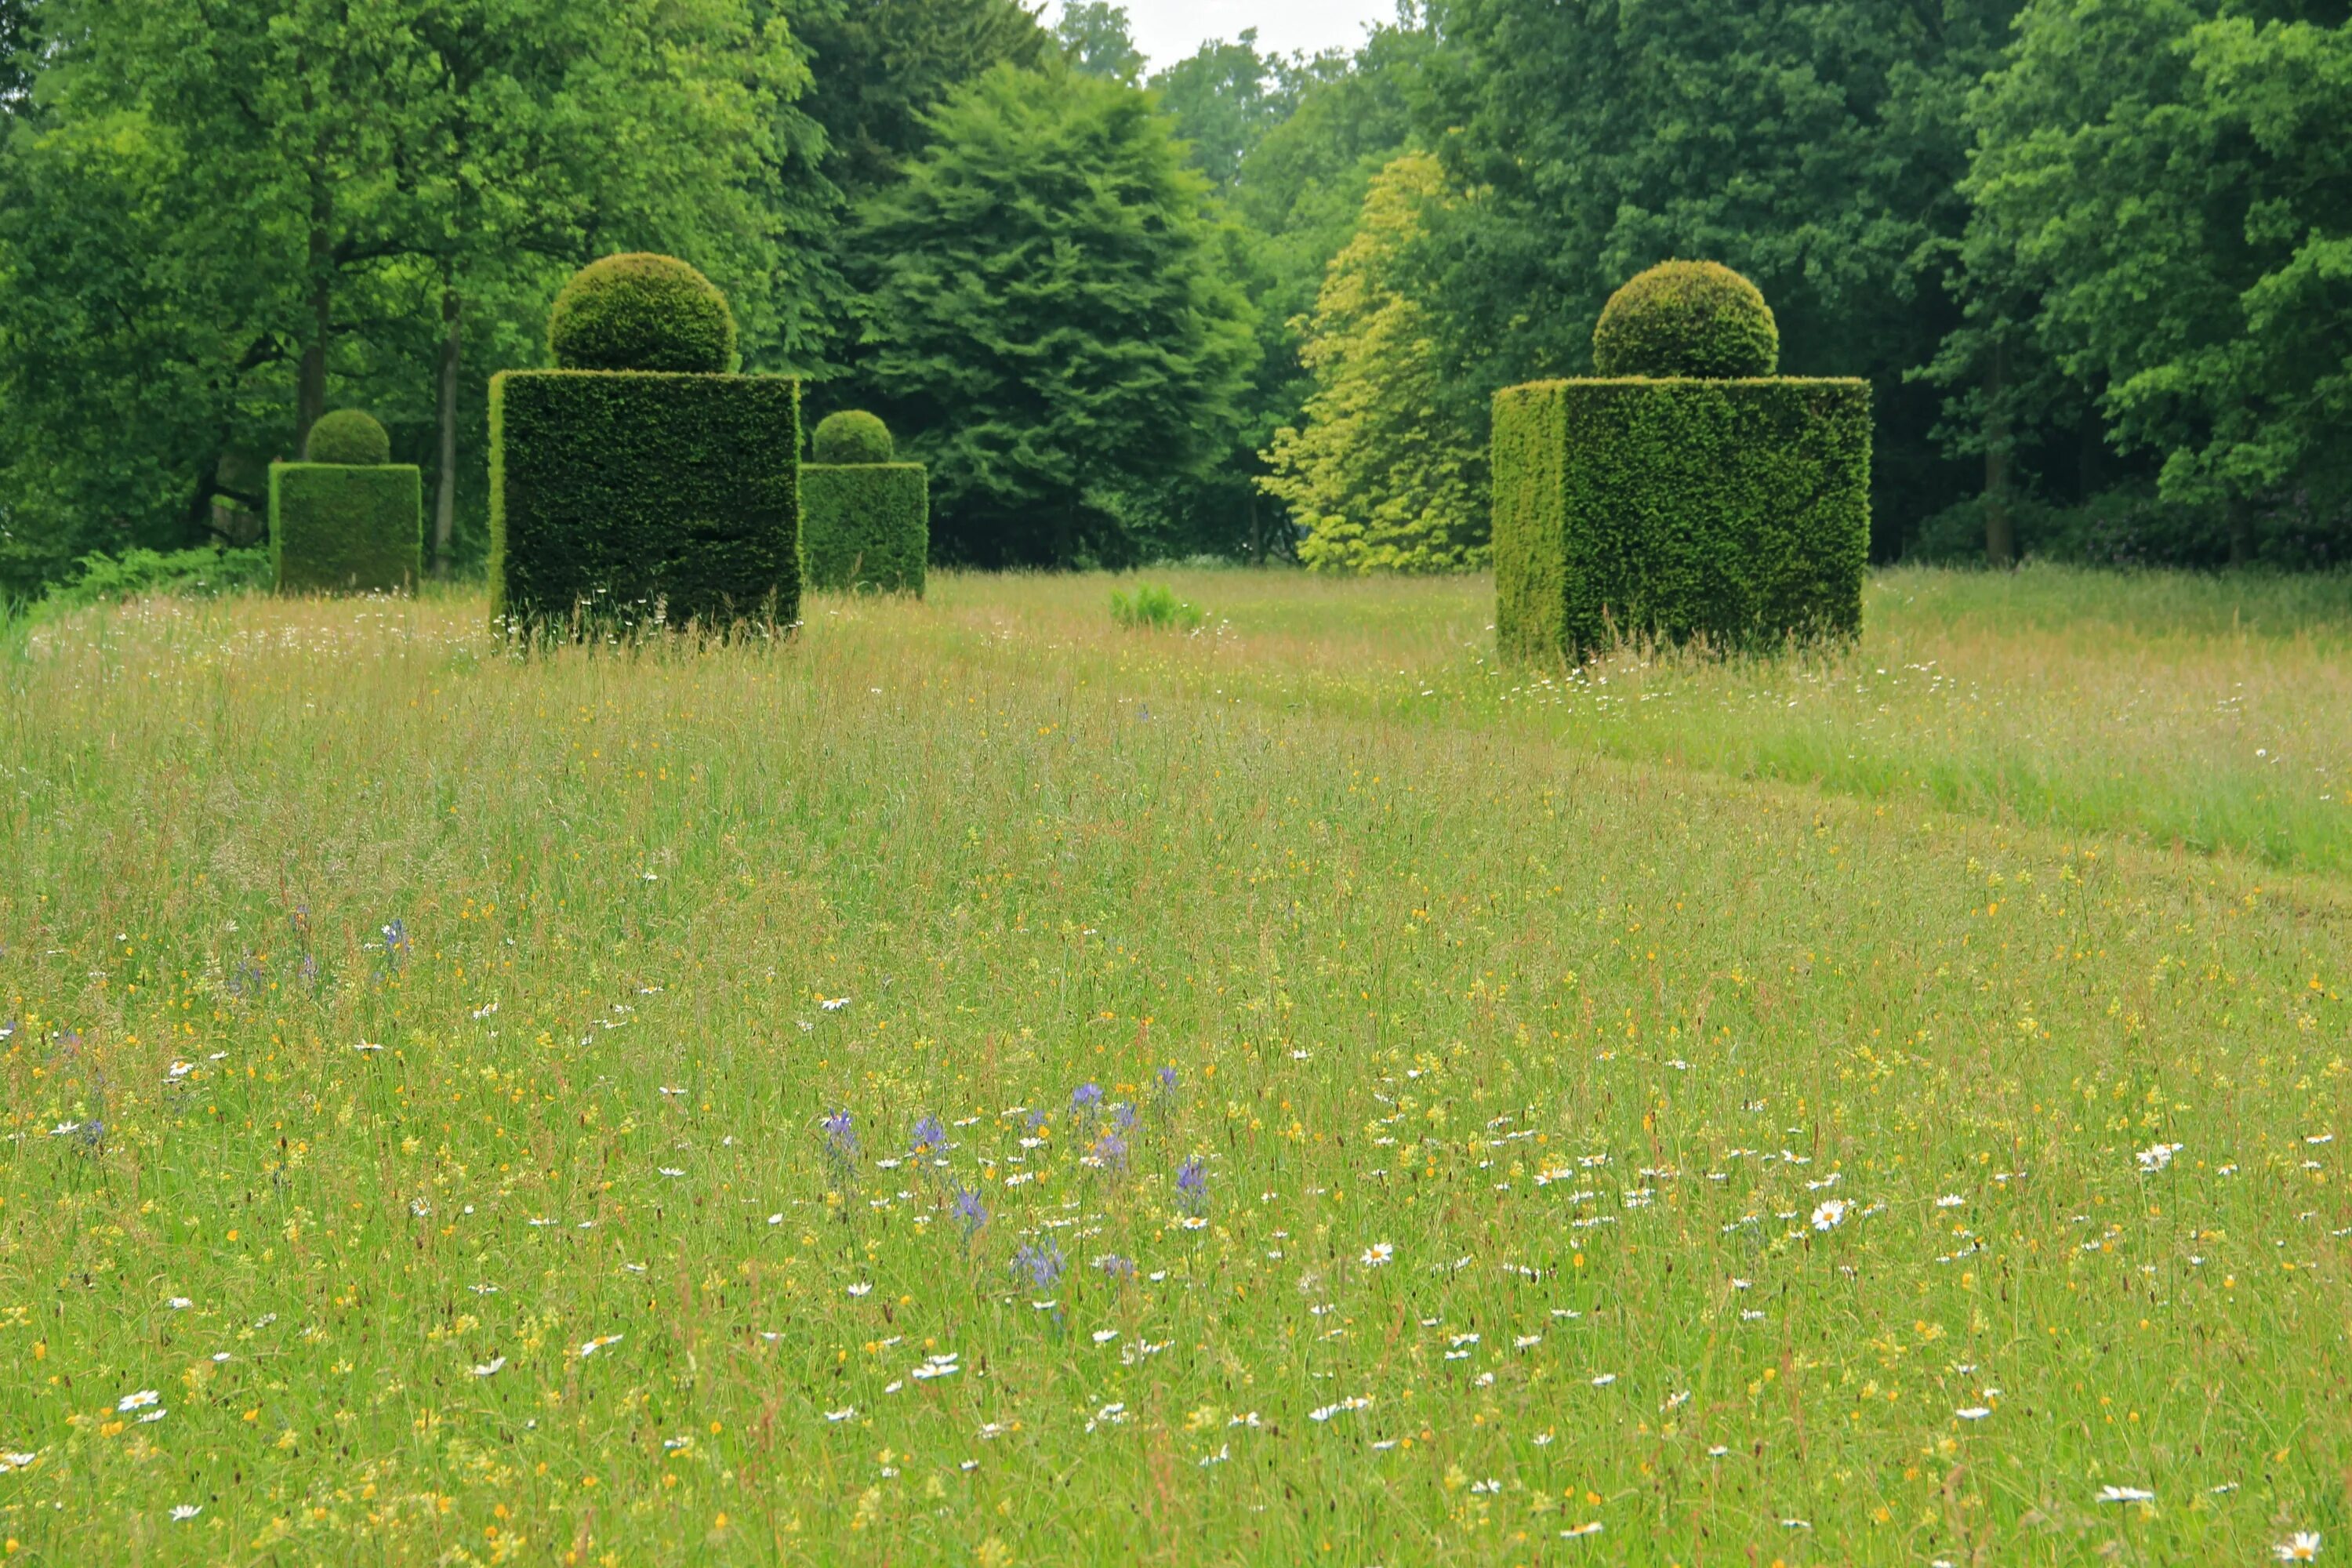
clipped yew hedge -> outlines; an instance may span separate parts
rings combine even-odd
[[[870,589],[921,595],[925,590],[929,512],[927,469],[920,464],[883,462],[853,464],[807,464],[801,470],[804,562],[810,585],[827,589]]]
[[[1847,638],[1858,633],[1869,537],[1870,391],[1863,380],[1770,377],[1756,379],[1599,379],[1544,382],[1504,390],[1495,400],[1492,459],[1498,646],[1507,658],[1578,660],[1620,636],[1650,636],[1678,643],[1699,637],[1719,650],[1764,650],[1797,640]]]
[[[413,590],[421,576],[423,542],[421,470],[414,465],[300,462],[271,464],[268,474],[268,512],[273,579],[281,593]]]
[[[797,622],[802,591],[798,383],[786,378],[667,372],[559,370],[502,373],[491,382],[491,578],[494,617],[512,629],[579,632],[649,624],[657,605],[667,625],[720,626],[749,619]]]

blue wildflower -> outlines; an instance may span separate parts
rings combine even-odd
[[[1112,1279],[1132,1279],[1137,1272],[1137,1265],[1133,1259],[1113,1254],[1105,1256],[1095,1260],[1096,1266]]]
[[[978,1192],[959,1187],[953,1205],[953,1215],[963,1225],[968,1238],[987,1224],[989,1216]]]
[[[1186,1161],[1178,1171],[1175,1183],[1180,1200],[1184,1205],[1196,1211],[1205,1205],[1205,1172],[1202,1159],[1195,1157]]]
[[[948,1142],[946,1129],[935,1116],[926,1114],[916,1122],[911,1134],[913,1148],[918,1151],[946,1148]]]
[[[1066,1265],[1066,1260],[1056,1244],[1048,1241],[1041,1244],[1025,1244],[1017,1250],[1009,1267],[1015,1272],[1026,1274],[1034,1289],[1042,1290],[1051,1288],[1061,1276]]]
[[[854,1157],[857,1151],[857,1142],[850,1113],[845,1109],[824,1116],[821,1124],[827,1135],[829,1152],[836,1157],[845,1161]]]
[[[1103,1097],[1102,1091],[1097,1085],[1089,1082],[1081,1085],[1073,1092],[1072,1104],[1074,1111],[1093,1110],[1101,1104]]]
[[[1174,1095],[1179,1086],[1179,1071],[1172,1064],[1164,1066],[1158,1070],[1157,1082],[1160,1091],[1166,1095]]]
[[[1126,1141],[1118,1131],[1108,1131],[1097,1140],[1087,1157],[1089,1162],[1100,1168],[1116,1171],[1125,1169],[1129,1152]]]
[[[1112,1107],[1112,1114],[1115,1124],[1122,1131],[1133,1130],[1138,1121],[1138,1114],[1133,1105],[1127,1102],[1119,1102]]]

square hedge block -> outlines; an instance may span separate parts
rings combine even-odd
[[[503,372],[491,383],[491,581],[495,620],[540,633],[639,626],[660,605],[667,625],[722,627],[756,617],[788,626],[798,621],[801,594],[798,382],[778,377],[635,372]]]
[[[929,547],[928,469],[917,463],[846,465],[803,464],[801,470],[803,558],[810,585],[828,589],[869,588],[923,595]]]
[[[282,593],[414,590],[422,574],[423,535],[420,468],[412,465],[360,466],[305,463],[272,463],[268,480],[268,527],[275,587]]]
[[[1751,380],[1596,379],[1538,383],[1505,390],[1496,396],[1492,457],[1498,647],[1512,660],[1578,660],[1621,637],[1653,637],[1676,644],[1700,637],[1718,651],[1769,651],[1788,642],[1845,639],[1858,634],[1869,538],[1870,388],[1863,380],[1773,377]]]

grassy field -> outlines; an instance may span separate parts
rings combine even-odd
[[[1864,645],[1833,660],[1716,667],[1630,653],[1570,678],[1492,668],[1486,586],[1209,573],[1169,579],[1217,616],[1193,637],[1113,628],[1106,578],[940,578],[928,605],[819,599],[793,645],[510,658],[484,635],[481,601],[146,603],[43,626],[0,645],[0,1562],[322,1563],[2257,1563],[2309,1531],[2340,1552],[2352,1528],[2352,1217],[2342,1162],[2352,1124],[2347,583],[1895,574],[1873,582]]]

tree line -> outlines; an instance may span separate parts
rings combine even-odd
[[[366,406],[427,472],[430,556],[462,572],[482,551],[488,374],[541,362],[547,301],[581,262],[620,249],[666,250],[701,267],[736,304],[746,368],[805,377],[810,414],[873,406],[933,470],[937,552],[979,565],[1120,563],[1163,556],[1290,557],[1329,570],[1453,570],[1486,559],[1487,409],[1501,386],[1591,371],[1591,326],[1617,285],[1663,258],[1722,260],[1755,279],[1778,312],[1788,373],[1864,375],[1874,389],[1874,553],[1899,557],[2332,564],[2352,543],[2352,19],[2343,0],[1426,0],[1345,53],[1284,58],[1245,34],[1148,74],[1116,5],[1070,4],[1048,26],[1014,0],[0,0],[0,593],[31,593],[92,552],[253,542],[267,470],[330,405]]]

